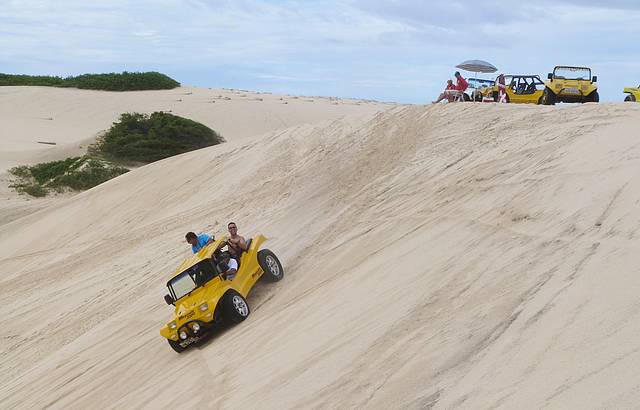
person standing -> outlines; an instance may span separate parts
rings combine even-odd
[[[465,92],[469,85],[468,83],[460,73],[460,72],[456,71],[455,73],[456,83],[455,89],[461,93]]]

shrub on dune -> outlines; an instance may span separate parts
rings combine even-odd
[[[164,112],[155,112],[150,115],[135,113],[126,113],[121,115],[119,120],[89,149],[93,153],[117,161],[148,163],[179,154],[225,142],[223,138],[213,130],[200,123]]]
[[[120,164],[138,165],[152,162],[172,156],[224,142],[223,138],[213,130],[200,123],[164,112],[155,112],[149,115],[137,113],[126,113],[121,115],[119,120],[93,145],[89,147],[88,154],[81,157],[75,157],[29,166],[14,167],[9,172],[15,177],[10,186],[19,192],[38,197],[44,196],[52,190],[59,192],[66,190],[86,190],[124,173],[130,170]]]
[[[15,177],[10,186],[19,192],[28,194],[37,197],[45,196],[52,190],[60,192],[66,189],[77,190],[85,190],[91,188],[129,171],[128,169],[108,161],[88,156],[74,157],[63,160],[47,162],[31,166],[21,166],[12,168],[8,171]]]

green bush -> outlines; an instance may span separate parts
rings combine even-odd
[[[37,183],[41,184],[45,184],[58,178],[65,174],[74,170],[81,166],[83,163],[83,157],[73,157],[62,160],[44,163],[42,163],[29,167],[28,170]],[[15,175],[17,173],[11,172]]]
[[[129,171],[127,168],[114,165],[103,160],[89,158],[83,162],[83,166],[79,167],[57,177],[53,181],[51,187],[55,188],[56,186],[63,187],[68,187],[74,190],[84,190],[89,189]]]
[[[4,74],[0,73],[0,86],[42,86],[71,87],[83,89],[114,91],[152,90],[167,89],[172,89],[180,86],[180,83],[161,73],[155,72],[125,72],[121,73],[95,74],[86,74],[73,77],[74,76],[64,78],[51,76],[37,76]]]
[[[10,186],[19,192],[28,194],[37,197],[45,196],[51,190],[61,192],[66,188],[74,190],[82,190],[89,189],[130,170],[105,160],[93,158],[89,156],[82,157],[76,157],[29,166],[21,166],[10,169],[9,172],[17,178]]]
[[[42,197],[46,196],[48,192],[45,188],[38,184],[19,184],[15,185],[10,185],[10,187],[16,189],[17,192],[21,193],[25,193],[31,196],[36,197]]]
[[[114,160],[120,161],[148,163],[179,154],[225,142],[221,136],[203,124],[164,112],[155,112],[150,115],[135,113],[126,113],[121,115],[119,120],[90,148],[90,152]]]

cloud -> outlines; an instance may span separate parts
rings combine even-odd
[[[475,58],[491,61],[503,71],[545,74],[556,64],[591,64],[601,79],[604,99],[617,93],[613,77],[631,77],[640,58],[635,42],[640,36],[640,1],[545,0],[507,5],[498,0],[308,0],[115,0],[99,3],[76,0],[45,1],[29,0],[4,0],[0,13],[0,64],[12,72],[66,75],[90,71],[157,70],[176,75],[181,82],[206,86],[233,86],[273,91],[284,90],[298,94],[312,93],[399,100],[417,102],[438,91],[459,61]]]

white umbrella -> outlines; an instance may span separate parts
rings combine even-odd
[[[457,65],[456,68],[459,68],[463,70],[478,73],[495,73],[498,69],[490,63],[480,60],[467,60]]]
[[[457,65],[456,68],[476,73],[476,78],[478,77],[478,73],[493,73],[498,70],[495,66],[488,62],[481,60],[467,60]],[[472,98],[475,99],[476,97],[477,89],[473,91]]]

